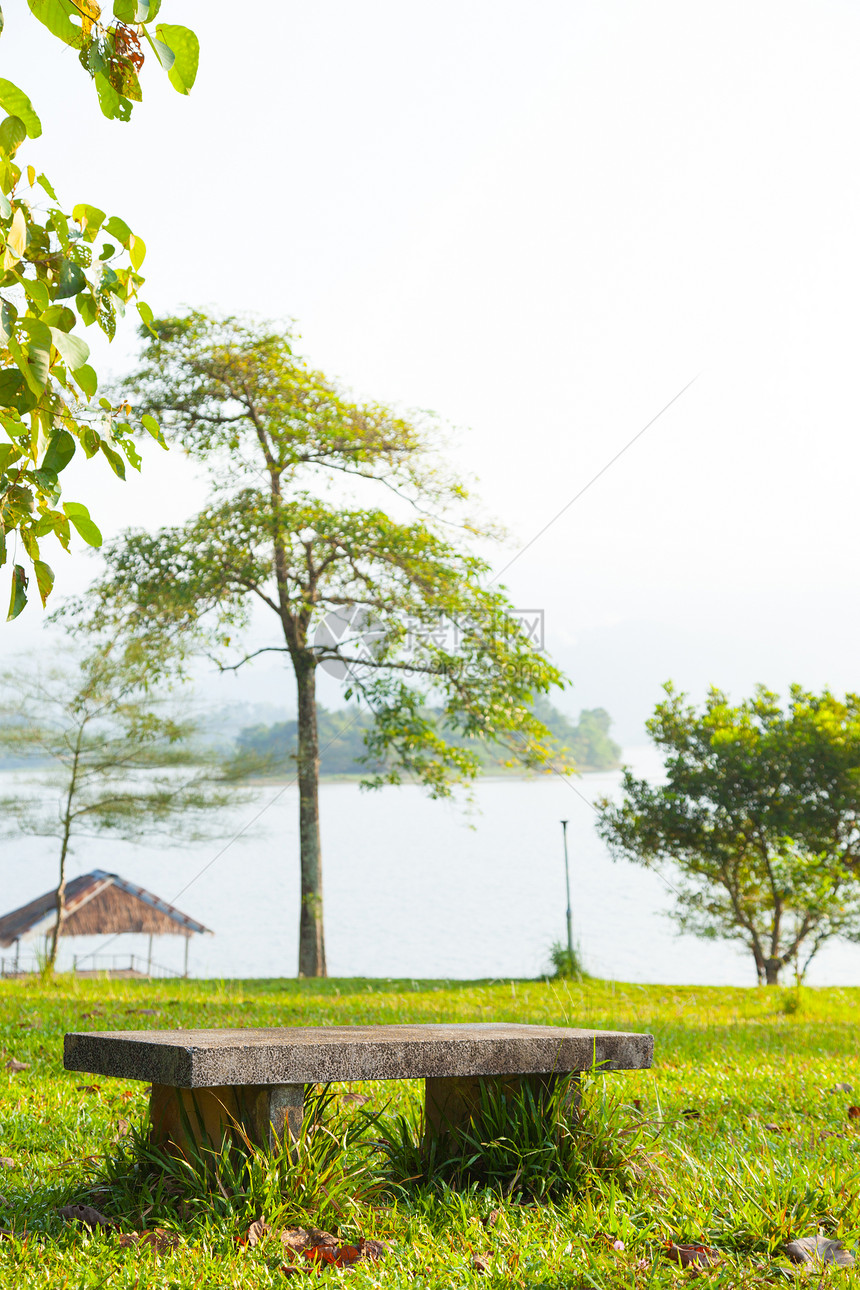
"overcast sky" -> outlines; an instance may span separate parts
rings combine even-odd
[[[547,646],[575,683],[562,707],[607,706],[625,742],[642,742],[642,723],[668,676],[699,694],[712,681],[740,696],[758,682],[858,689],[857,490],[858,463],[860,10],[849,4],[572,3],[403,2],[164,0],[163,18],[194,26],[201,39],[201,74],[190,98],[176,96],[157,68],[144,68],[145,99],[129,125],[104,121],[77,61],[19,6],[7,6],[2,71],[30,91],[46,134],[30,151],[68,205],[86,199],[124,217],[148,243],[146,297],[157,311],[193,304],[296,319],[312,361],[366,396],[434,409],[461,430],[456,451],[460,468],[479,477],[483,501],[516,535],[497,563],[504,566],[695,376],[695,384],[503,574],[517,605],[545,610]],[[99,465],[70,474],[67,496],[86,502],[106,530],[182,519],[204,495],[180,455],[150,447],[141,480],[122,487]],[[58,589],[78,590],[96,570],[92,560],[54,555]],[[3,656],[38,642],[39,610],[4,628]],[[263,668],[223,697],[272,695],[272,671]],[[133,351],[130,326],[105,360],[118,373]]]

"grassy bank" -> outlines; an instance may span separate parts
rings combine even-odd
[[[0,1167],[0,1226],[16,1234],[0,1241],[0,1285],[22,1287],[265,1287],[285,1284],[284,1257],[271,1241],[252,1248],[239,1244],[251,1217],[274,1217],[219,1199],[171,1199],[169,1189],[142,1191],[126,1166],[105,1163],[129,1148],[130,1132],[145,1118],[146,1098],[140,1085],[67,1074],[61,1064],[63,1031],[73,1029],[363,1023],[409,1021],[510,1020],[651,1031],[657,1037],[655,1070],[605,1077],[626,1104],[614,1113],[613,1130],[643,1139],[632,1170],[594,1169],[575,1195],[539,1206],[484,1190],[409,1186],[345,1211],[337,1233],[346,1241],[362,1235],[390,1242],[382,1261],[323,1271],[322,1280],[383,1287],[675,1285],[695,1274],[669,1263],[666,1242],[702,1243],[720,1251],[719,1265],[696,1273],[717,1286],[765,1285],[780,1280],[789,1264],[779,1249],[786,1240],[823,1232],[851,1246],[860,1241],[860,1119],[848,1113],[860,1100],[859,989],[759,990],[627,986],[593,981],[569,986],[530,982],[473,983],[410,981],[77,982],[60,977],[55,984],[0,982],[0,1156],[14,1163]],[[94,1205],[128,1232],[167,1227],[178,1234],[177,1248],[160,1253],[138,1243],[124,1247],[114,1231],[89,1229],[58,1216],[59,1208],[75,1200]],[[403,1108],[415,1102],[414,1085],[367,1084],[368,1108]],[[601,1103],[604,1080],[598,1077],[587,1104],[594,1124],[610,1113]],[[289,1198],[277,1221],[308,1223],[306,1211],[290,1213]],[[830,1279],[856,1283],[857,1271],[832,1270]]]

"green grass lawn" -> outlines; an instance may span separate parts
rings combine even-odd
[[[320,1272],[320,1280],[363,1286],[457,1287],[461,1286],[588,1287],[677,1285],[695,1277],[720,1286],[767,1285],[796,1276],[779,1247],[787,1240],[819,1233],[860,1245],[860,1120],[848,1112],[860,1099],[859,989],[767,990],[696,987],[639,987],[608,983],[371,981],[81,982],[60,976],[54,983],[0,981],[0,1155],[13,1163],[0,1166],[0,1227],[15,1234],[0,1240],[0,1285],[12,1287],[269,1287],[318,1277],[312,1268],[288,1279],[282,1248],[272,1239],[253,1248],[239,1243],[254,1217],[299,1227],[317,1219],[347,1242],[361,1235],[390,1243],[382,1261]],[[130,1141],[146,1116],[146,1097],[141,1085],[66,1073],[62,1068],[62,1037],[65,1030],[128,1028],[454,1021],[513,1021],[652,1031],[656,1039],[655,1069],[594,1078],[584,1122],[597,1134],[640,1143],[633,1158],[620,1168],[593,1166],[573,1194],[542,1204],[484,1189],[409,1184],[342,1207],[339,1219],[320,1194],[320,1214],[310,1213],[307,1196],[276,1195],[270,1181],[243,1198],[204,1188],[180,1193],[132,1167]],[[680,1269],[666,1258],[668,1241],[714,1246],[722,1256],[715,1269]],[[371,1110],[415,1105],[415,1085],[360,1085]],[[117,1231],[87,1228],[59,1216],[60,1207],[79,1200],[118,1220]],[[158,1228],[176,1231],[179,1244],[167,1253],[120,1243],[119,1233]],[[855,1283],[859,1272],[831,1268],[826,1282]],[[604,1089],[619,1095],[622,1106],[605,1104]]]

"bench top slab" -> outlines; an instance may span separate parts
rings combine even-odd
[[[639,1069],[651,1066],[654,1039],[646,1034],[505,1023],[436,1024],[98,1032],[73,1033],[65,1035],[64,1064],[66,1069],[187,1088],[363,1080],[568,1072],[587,1069],[595,1062],[603,1069]]]

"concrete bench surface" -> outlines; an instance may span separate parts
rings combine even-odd
[[[506,1023],[437,1024],[97,1032],[70,1033],[65,1036],[64,1061],[65,1069],[191,1089],[225,1086],[314,1084],[334,1081],[564,1073],[589,1069],[593,1063],[606,1070],[634,1070],[651,1066],[654,1038],[647,1034]]]

